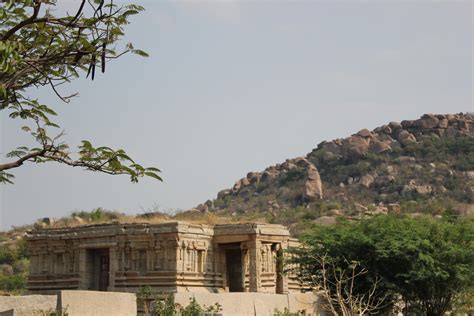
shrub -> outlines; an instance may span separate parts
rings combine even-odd
[[[313,279],[321,278],[321,268],[315,258],[324,254],[338,267],[344,271],[352,262],[356,262],[364,269],[368,271],[363,280],[354,286],[354,293],[366,293],[376,279],[380,279],[377,296],[386,297],[393,305],[401,297],[410,307],[422,309],[424,315],[442,315],[456,305],[465,293],[472,294],[474,283],[474,235],[474,218],[441,220],[435,220],[429,217],[412,218],[388,216],[379,216],[353,223],[343,222],[331,227],[315,227],[305,238],[307,246],[304,250],[300,250],[296,260]]]
[[[280,179],[278,185],[280,186],[284,186],[288,184],[289,183],[298,181],[306,178],[307,176],[307,169],[303,167],[297,167],[288,171],[288,172],[285,176]]]
[[[19,274],[15,274],[7,276],[3,275],[0,275],[0,288],[2,291],[11,292],[15,293],[20,294],[25,291],[27,282],[27,275],[26,273],[23,273]]]
[[[89,212],[85,211],[74,212],[70,215],[72,216],[81,218],[87,221],[93,222],[97,222],[110,221],[115,219],[119,219],[125,215],[119,212],[106,210],[102,208],[99,207]]]
[[[0,248],[0,264],[7,264],[12,265],[14,262],[18,257],[18,255],[17,250],[12,247],[4,247]]]

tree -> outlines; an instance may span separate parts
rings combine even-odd
[[[346,316],[359,316],[373,314],[384,308],[385,302],[385,296],[381,296],[377,288],[380,280],[376,278],[371,286],[365,294],[360,291],[355,291],[360,278],[369,272],[364,268],[360,268],[360,263],[356,262],[346,262],[347,268],[338,267],[327,255],[318,255],[306,254],[317,262],[320,269],[315,275],[312,268],[306,269],[305,268],[311,267],[305,264],[300,272],[303,277],[304,282],[310,280],[310,284],[318,290],[318,293],[322,295],[325,309],[330,312],[335,316],[341,315]]]
[[[443,315],[454,308],[462,298],[472,296],[474,282],[474,218],[445,221],[428,218],[401,218],[389,216],[379,216],[374,218],[359,221],[354,223],[343,222],[331,227],[316,227],[304,238],[308,248],[299,253],[298,262],[314,276],[321,275],[322,267],[320,261],[315,259],[316,255],[325,254],[338,269],[347,271],[351,262],[360,262],[360,268],[366,270],[365,274],[361,275],[354,287],[353,293],[359,294],[368,293],[375,280],[379,280],[374,295],[378,297],[386,297],[387,306],[394,305],[401,300],[405,303],[405,313],[412,315]]]
[[[33,87],[47,87],[63,102],[68,103],[75,95],[63,95],[58,87],[84,74],[94,80],[98,70],[105,72],[108,62],[129,52],[144,56],[148,55],[144,52],[134,48],[131,42],[118,51],[117,46],[123,34],[123,27],[128,24],[129,17],[142,11],[143,7],[136,5],[117,6],[112,0],[79,0],[77,10],[72,14],[67,13],[59,17],[52,14],[57,2],[53,0],[1,0],[0,7],[0,111],[8,112],[9,118],[25,120],[22,130],[30,134],[38,145],[33,148],[21,146],[6,154],[11,161],[0,165],[0,183],[12,183],[13,175],[5,171],[22,166],[26,162],[38,163],[47,162],[56,162],[93,171],[114,175],[123,174],[129,175],[132,182],[137,182],[140,177],[147,176],[160,180],[159,169],[152,167],[146,168],[135,162],[121,149],[113,149],[106,146],[94,147],[90,141],[84,140],[78,147],[78,152],[71,151],[69,145],[62,141],[64,132],[51,133],[51,129],[60,128],[51,118],[57,114],[50,105],[43,104],[28,94]]]

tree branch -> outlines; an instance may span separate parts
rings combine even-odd
[[[8,31],[6,32],[2,38],[3,42],[4,41],[8,40],[11,36],[19,30],[27,25],[31,24],[38,23],[36,19],[39,13],[41,5],[42,2],[39,0],[35,0],[35,5],[33,9],[33,13],[32,16],[16,25]]]
[[[47,148],[42,149],[44,150],[34,152],[26,155],[17,160],[16,161],[4,164],[0,164],[0,171],[2,171],[19,167],[26,161],[37,157],[43,157],[47,150]]]

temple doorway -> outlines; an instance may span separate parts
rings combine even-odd
[[[88,249],[89,265],[89,289],[92,290],[103,291],[107,291],[109,284],[109,270],[110,266],[109,249]]]
[[[227,249],[226,252],[227,277],[228,282],[229,292],[243,292],[244,290],[243,286],[242,261],[242,251],[239,249]]]

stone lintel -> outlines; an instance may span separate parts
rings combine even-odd
[[[89,242],[85,243],[81,243],[79,246],[79,248],[84,249],[89,249],[106,248],[115,247],[117,246],[117,242]]]

